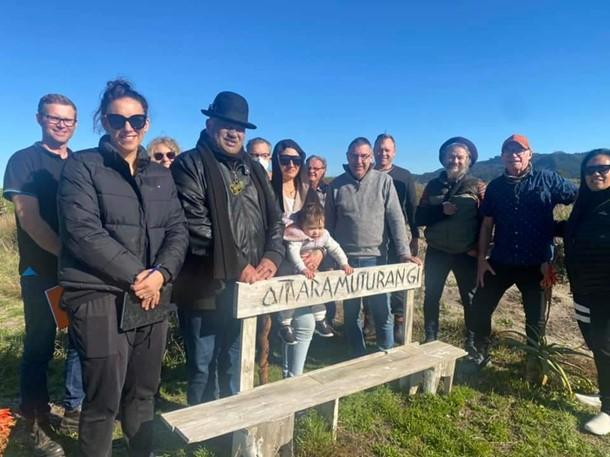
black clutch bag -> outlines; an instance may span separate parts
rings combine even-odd
[[[171,293],[172,289],[171,285],[166,285],[161,290],[160,302],[154,309],[145,310],[141,307],[140,300],[131,292],[125,292],[122,307],[120,323],[120,330],[127,331],[159,322],[165,319],[175,307],[171,303]]]

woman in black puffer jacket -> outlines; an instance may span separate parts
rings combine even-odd
[[[162,166],[151,161],[141,143],[149,125],[146,99],[123,80],[108,82],[97,116],[107,134],[101,138],[98,147],[76,153],[67,160],[59,185],[58,203],[62,249],[60,257],[59,280],[64,289],[63,303],[70,316],[70,331],[82,362],[85,397],[80,418],[79,445],[81,455],[106,457],[111,455],[114,421],[119,411],[124,434],[131,456],[148,456],[152,454],[154,396],[159,386],[162,356],[165,346],[167,327],[167,313],[150,312],[155,308],[159,311],[168,304],[171,284],[181,267],[189,242],[184,216],[170,172]],[[125,311],[129,309],[135,319],[128,326]]]
[[[597,369],[601,403],[601,413],[585,424],[585,430],[598,435],[610,434],[610,149],[597,149],[588,153],[583,160],[581,167],[581,183],[578,197],[565,229],[565,261],[575,305],[577,320],[587,344],[593,353]]]

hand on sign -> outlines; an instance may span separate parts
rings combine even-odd
[[[250,264],[248,264],[242,271],[240,275],[239,281],[242,282],[250,284],[254,283],[257,279],[257,272],[255,268]]]
[[[352,267],[348,264],[341,266],[342,270],[347,274],[345,275],[350,275],[354,272],[353,267]]]
[[[414,263],[419,266],[423,265],[422,261],[419,257],[415,256],[410,256],[404,255],[400,257],[400,262],[405,263]]]
[[[255,281],[262,280],[266,280],[271,278],[276,274],[277,268],[275,264],[270,260],[264,257],[263,257],[259,264],[256,268],[256,272],[257,276]]]
[[[309,279],[313,279],[315,275],[315,271],[309,270],[310,269],[306,269],[301,272]]]

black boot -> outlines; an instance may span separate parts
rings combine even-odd
[[[464,347],[470,358],[471,357],[475,355],[477,351],[475,345],[475,336],[473,331],[467,329],[465,332],[466,333]]]
[[[27,436],[26,440],[28,445],[32,451],[32,455],[39,457],[65,457],[65,453],[61,445],[55,441],[50,436],[51,433],[48,420],[42,419],[26,419],[26,428]]]

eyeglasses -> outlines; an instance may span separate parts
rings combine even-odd
[[[308,171],[318,172],[319,171],[324,170],[324,167],[310,167],[312,166],[308,167]]]
[[[610,171],[610,165],[593,165],[591,166],[586,166],[584,171],[586,176],[590,176],[596,173],[598,173],[602,176],[606,176]]]
[[[49,124],[54,125],[58,125],[62,122],[65,126],[70,128],[75,126],[76,120],[77,119],[69,118],[63,118],[45,114],[42,115],[48,120]]]
[[[117,130],[122,129],[128,121],[132,128],[136,130],[141,130],[146,125],[147,115],[145,114],[139,114],[126,117],[122,115],[116,114],[106,114],[105,117],[107,119],[108,123],[112,129]]]
[[[291,162],[294,166],[299,167],[303,164],[303,160],[302,158],[298,156],[280,155],[279,158],[279,163],[284,166],[288,166]]]
[[[162,161],[165,156],[168,160],[173,160],[175,159],[177,154],[173,151],[170,151],[165,153],[161,152],[157,152],[153,153],[153,156],[156,161]]]
[[[352,160],[355,162],[356,162],[360,161],[365,162],[371,159],[371,154],[360,155],[348,153],[348,159]]]
[[[522,155],[527,152],[531,150],[528,149],[523,149],[519,150],[502,150],[501,153],[503,155],[514,155],[512,154]]]

